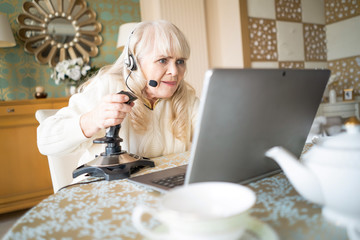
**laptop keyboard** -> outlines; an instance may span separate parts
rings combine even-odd
[[[155,180],[151,181],[156,184],[170,188],[174,188],[174,187],[183,185],[185,180],[185,173],[177,175],[176,175],[160,179]]]

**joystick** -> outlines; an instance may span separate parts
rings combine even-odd
[[[146,166],[153,167],[155,166],[154,162],[148,158],[143,157],[123,151],[120,145],[123,139],[119,137],[119,132],[122,124],[117,124],[119,125],[111,126],[104,137],[95,139],[93,142],[95,144],[106,144],[105,151],[98,156],[95,157],[95,159],[85,164],[80,166],[73,171],[73,179],[83,174],[87,174],[94,177],[103,177],[108,181],[117,179],[121,179],[129,177],[133,173]],[[122,91],[118,93],[128,95],[129,99],[125,104],[129,104],[137,99],[135,95],[126,91]]]

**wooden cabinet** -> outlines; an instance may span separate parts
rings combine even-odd
[[[39,153],[36,141],[36,130],[38,126],[38,122],[35,118],[35,112],[39,109],[55,109],[67,106],[68,102],[68,98],[55,98],[51,99],[44,99],[24,100],[0,102],[0,203],[0,214],[3,213],[32,207],[49,195],[53,193],[53,191],[47,157]]]

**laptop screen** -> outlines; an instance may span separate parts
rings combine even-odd
[[[200,107],[199,120],[193,142],[191,156],[186,179],[187,183],[210,181],[219,181],[242,182],[270,174],[279,169],[278,165],[272,160],[265,157],[265,152],[273,146],[283,146],[298,156],[300,156],[323,95],[330,74],[329,70],[256,69],[255,69],[213,69],[206,73]]]
[[[157,184],[174,176],[185,175],[185,184],[209,181],[221,181],[241,183],[245,183],[274,174],[280,171],[279,167],[272,159],[265,157],[265,152],[275,146],[283,146],[299,157],[303,149],[305,142],[323,95],[330,74],[329,70],[256,69],[213,69],[206,72],[199,111],[199,117],[195,132],[188,166],[169,169],[131,178],[130,180],[153,188],[159,191],[169,190],[169,186]]]

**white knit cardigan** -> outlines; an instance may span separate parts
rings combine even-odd
[[[94,159],[96,154],[97,155],[104,151],[104,144],[93,144],[93,139],[105,136],[105,129],[99,132],[94,136],[90,138],[85,137],[80,127],[80,116],[85,113],[90,111],[98,104],[102,97],[108,94],[118,92],[125,89],[123,83],[114,77],[102,75],[89,84],[83,92],[75,94],[70,98],[68,107],[61,108],[58,112],[41,123],[37,130],[37,135],[38,147],[41,153],[45,155],[62,156],[72,153],[78,153],[82,155],[79,161],[78,165],[86,163]],[[199,100],[195,95],[189,96],[190,105],[188,124],[188,138],[185,143],[177,139],[172,133],[170,124],[171,112],[171,105],[170,101],[164,99],[158,102],[154,110],[148,110],[150,121],[147,131],[143,134],[137,134],[134,130],[126,117],[122,123],[119,135],[124,140],[121,144],[122,149],[132,153],[151,158],[169,154],[183,152],[190,149],[191,141],[198,112]],[[142,104],[139,100],[134,104]]]

